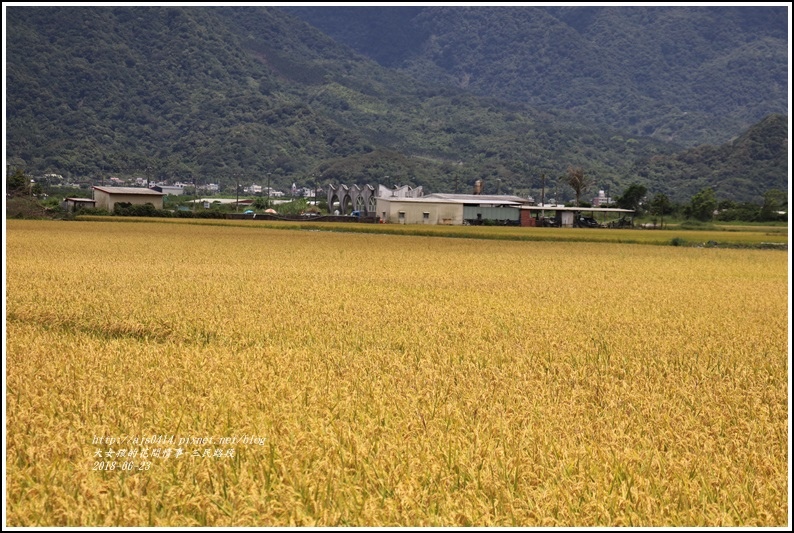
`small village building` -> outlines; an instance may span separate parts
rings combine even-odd
[[[126,187],[115,187],[93,186],[95,207],[99,209],[103,209],[112,212],[116,203],[128,203],[134,205],[144,205],[148,203],[153,205],[157,209],[163,209],[163,193],[148,188]]]

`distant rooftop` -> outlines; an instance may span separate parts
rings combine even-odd
[[[115,187],[95,186],[92,188],[110,194],[141,195],[164,196],[163,192],[160,192],[146,188],[132,187]]]
[[[79,202],[89,203],[93,203],[96,201],[90,198],[74,197],[70,197],[72,198],[65,198],[66,201]]]

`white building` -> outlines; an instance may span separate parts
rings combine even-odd
[[[604,205],[608,205],[613,203],[613,199],[607,196],[604,190],[599,190],[598,196],[594,197],[592,203],[592,207],[598,207]]]

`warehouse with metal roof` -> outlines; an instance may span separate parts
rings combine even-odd
[[[477,221],[492,220],[504,223],[512,222],[517,226],[519,222],[519,213],[516,208],[529,203],[529,200],[516,196],[500,195],[451,194],[436,193],[416,198],[396,197],[377,197],[376,213],[384,222],[404,224],[428,224],[461,225],[468,223],[477,223]]]
[[[502,225],[531,226],[551,225],[562,227],[595,227],[607,224],[607,217],[626,217],[634,214],[632,210],[612,208],[585,207],[541,206],[530,205],[533,201],[517,196],[501,195],[451,194],[435,193],[415,198],[399,197],[378,197],[376,210],[378,218],[387,223],[410,224],[475,225],[487,223]],[[597,215],[602,219],[600,223],[594,219]]]

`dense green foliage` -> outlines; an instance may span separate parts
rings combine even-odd
[[[99,181],[110,175],[202,183],[215,182],[231,192],[237,183],[263,183],[265,174],[271,173],[273,187],[284,188],[294,181],[305,187],[332,182],[424,185],[426,192],[469,191],[476,179],[485,180],[485,193],[502,192],[540,195],[541,175],[561,177],[569,166],[582,167],[597,188],[619,192],[637,178],[636,161],[671,161],[681,146],[595,125],[586,112],[574,121],[568,112],[538,111],[524,104],[478,96],[459,87],[432,86],[368,60],[278,8],[84,7],[17,7],[7,7],[7,163],[33,174],[58,173],[68,178]],[[778,166],[759,178],[753,197],[770,188],[786,189],[787,170]],[[643,178],[652,192],[671,175],[652,170]],[[732,165],[744,168],[755,163],[743,160],[726,162],[727,175],[717,179],[744,179],[729,172]],[[723,196],[738,201],[749,200],[744,189],[720,191]],[[573,190],[561,186],[557,199],[572,199]],[[403,49],[411,39],[393,42],[394,50]],[[736,156],[754,158],[754,151]]]
[[[689,204],[685,209],[685,214],[689,217],[694,218],[703,222],[712,220],[713,216],[718,204],[714,191],[710,188],[705,188],[693,196]]]
[[[729,200],[723,200],[718,203],[718,213],[715,217],[717,220],[726,222],[737,221],[768,222],[784,222],[788,220],[788,200],[787,195],[782,191],[774,189],[767,191],[764,195],[764,200],[762,204],[750,202],[736,202]]]
[[[14,197],[26,195],[30,195],[29,186],[30,188],[30,178],[26,175],[22,169],[17,168],[7,174],[6,179],[6,187],[5,192],[10,197]]]
[[[149,217],[163,217],[168,218],[172,217],[181,218],[200,218],[221,219],[225,218],[225,213],[219,210],[203,210],[198,211],[157,209],[150,203],[142,204],[133,204],[122,202],[114,204],[113,215],[120,216]],[[91,214],[86,210],[82,210],[77,214]]]
[[[664,226],[664,217],[673,213],[673,206],[668,197],[662,193],[656,193],[649,203],[648,208],[649,213],[653,216],[657,216],[661,218],[661,225]]]
[[[695,195],[703,188],[711,188],[719,198],[761,203],[764,195],[769,189],[788,190],[788,133],[787,116],[773,115],[766,118],[733,141],[719,146],[702,146],[684,151],[673,156],[657,155],[639,162],[632,170],[631,174],[636,175],[654,191],[663,192],[678,202]]]
[[[641,211],[641,203],[647,192],[647,188],[644,186],[633,182],[617,200],[618,207],[624,209],[629,209],[637,211]]]
[[[340,41],[390,67],[398,67],[422,80],[465,88],[478,94],[489,95],[550,110],[567,110],[580,119],[624,130],[631,136],[649,136],[688,144],[721,143],[771,113],[787,113],[788,77],[787,7],[695,7],[691,6],[601,7],[533,7],[521,6],[481,7],[440,6],[423,8],[321,7],[293,7],[287,9]]]

